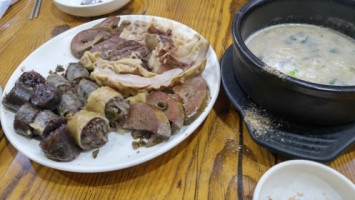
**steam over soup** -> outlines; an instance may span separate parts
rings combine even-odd
[[[281,25],[277,25],[265,28],[253,34],[246,39],[246,44],[251,51],[255,55],[266,64],[290,76],[310,82],[329,85],[355,85],[355,40],[338,32],[325,28],[312,25],[298,24],[285,24]]]

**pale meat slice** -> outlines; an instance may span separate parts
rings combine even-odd
[[[160,91],[153,91],[148,95],[146,99],[147,103],[163,111],[167,117],[171,122],[174,129],[178,129],[182,127],[184,123],[184,116],[185,118],[184,110],[182,104],[178,101],[174,100],[170,95],[164,92]]]
[[[150,90],[158,90],[164,88],[171,87],[179,83],[183,82],[190,77],[201,74],[205,67],[206,63],[206,59],[203,59],[202,62],[192,67],[188,70],[184,72],[183,70],[179,68],[173,69],[157,75],[150,78],[142,77],[137,75],[127,74],[119,74],[115,73],[112,69],[104,68],[95,68],[91,75],[91,79],[96,81],[100,85],[111,86],[109,87],[115,88],[125,95],[134,94],[138,92]]]
[[[187,80],[183,83],[184,84],[178,85],[172,88],[174,92],[175,93],[182,99],[185,115],[185,123],[188,124],[192,123],[200,114],[203,111],[207,104],[207,102],[209,98],[209,91],[205,81],[201,76],[196,76],[192,78]]]
[[[89,70],[93,70],[95,68],[106,68],[113,69],[116,73],[121,74],[133,74],[145,77],[152,77],[156,75],[155,73],[150,72],[143,67],[142,64],[143,64],[141,60],[140,59],[124,58],[119,60],[113,61],[105,60],[101,58],[100,57],[100,53],[98,52],[92,53],[88,51],[86,52],[85,52],[80,61],[80,62],[83,66]]]
[[[143,103],[132,104],[129,110],[128,116],[123,127],[124,128],[138,130],[144,130],[149,131],[153,133],[157,136],[161,138],[168,139],[171,135],[171,129],[169,121],[167,117],[163,112],[156,108],[147,104]]]
[[[209,48],[209,42],[202,37],[198,35],[194,35],[191,39],[186,39],[178,35],[174,36],[172,40],[165,40],[164,42],[160,41],[160,42],[156,44],[157,39],[150,35],[146,35],[146,42],[149,47],[156,45],[155,49],[153,50],[150,58],[148,62],[149,68],[155,73],[161,73],[168,70],[176,68],[181,68],[187,70],[191,67],[205,58]]]

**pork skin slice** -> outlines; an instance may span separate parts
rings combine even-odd
[[[164,113],[164,112],[150,105],[143,103],[137,103],[132,105],[131,104],[128,114],[128,116],[123,126],[123,128],[138,130],[144,130],[149,131],[161,138],[168,139],[171,135],[171,129],[169,121],[167,117]]]
[[[187,80],[186,80],[183,84],[173,87],[173,91],[182,99],[185,115],[185,123],[188,124],[192,123],[199,115],[204,109],[206,107],[208,99],[209,99],[209,91],[205,81],[201,76],[196,76],[192,78]]]
[[[114,70],[106,68],[95,68],[91,75],[91,79],[96,81],[100,85],[111,86],[109,87],[115,88],[124,95],[130,94],[133,95],[139,92],[150,90],[158,90],[162,88],[172,87],[177,84],[182,82],[190,77],[200,74],[204,69],[206,65],[206,59],[203,59],[200,63],[192,67],[188,70],[184,72],[182,69],[178,68],[172,69],[161,74],[158,74],[154,76],[149,78],[136,75],[128,74],[117,74]]]
[[[177,101],[170,97],[170,95],[161,91],[153,91],[146,97],[147,104],[154,106],[160,110],[164,112],[167,117],[172,124],[172,128],[176,130],[181,128],[183,126],[184,122],[184,116],[185,118],[184,110],[182,104],[178,101]]]

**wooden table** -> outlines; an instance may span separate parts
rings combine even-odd
[[[31,161],[13,147],[1,130],[0,135],[0,199],[208,199],[251,199],[256,185],[261,176],[272,166],[287,159],[256,144],[251,138],[239,115],[230,102],[222,89],[215,105],[205,121],[191,136],[171,150],[155,159],[131,168],[110,172],[89,174],[65,172],[49,168]],[[29,21],[29,17],[34,1],[21,0],[11,7],[0,21],[0,82],[3,89],[10,76],[20,63],[33,51],[41,45],[59,33],[68,29],[97,18],[84,18],[72,16],[59,11],[52,1],[43,1],[39,17]],[[160,16],[178,21],[191,27],[208,39],[220,60],[225,51],[232,42],[231,33],[231,26],[233,17],[237,10],[248,1],[245,0],[132,0],[127,6],[108,15],[144,14]],[[327,164],[355,182],[355,145],[343,153],[335,160]]]

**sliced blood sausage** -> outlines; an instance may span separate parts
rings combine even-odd
[[[62,76],[58,74],[50,74],[47,78],[47,83],[52,85],[59,90],[60,93],[63,93],[71,89],[72,87],[70,83],[69,83],[67,79],[66,79]]]
[[[64,93],[63,92],[61,99],[60,106],[59,104],[58,111],[59,115],[66,118],[70,118],[72,116],[77,112],[82,109],[84,105],[77,95],[75,95],[72,91],[68,91]]]
[[[8,94],[6,94],[2,102],[6,107],[14,111],[18,111],[19,108],[24,104],[30,101],[31,94],[32,90],[29,89],[22,84],[20,84],[16,83],[15,85]]]
[[[178,129],[182,127],[184,123],[184,119],[185,115],[184,114],[184,110],[182,104],[178,101],[177,101],[170,97],[170,95],[161,91],[153,91],[148,95],[146,99],[147,103],[163,111],[169,120],[171,122],[174,129]]]
[[[85,110],[82,110],[78,112],[69,120],[67,125],[71,133],[79,147],[85,150],[96,148],[103,146],[108,140],[107,136],[108,130],[108,120],[97,113]]]
[[[37,85],[45,83],[45,80],[43,76],[38,73],[34,71],[29,71],[31,72],[24,72],[18,79],[15,84],[15,85],[8,94],[6,94],[2,102],[5,106],[14,111],[16,111],[24,104],[30,101],[31,94],[33,90]]]
[[[156,135],[161,138],[168,139],[171,135],[171,129],[169,121],[165,114],[160,110],[156,108],[153,106],[143,103],[138,103],[131,105],[129,111],[128,116],[123,127],[124,128],[139,130],[146,130],[152,132]]]
[[[81,79],[86,78],[84,79],[89,79],[89,73],[88,71],[82,64],[78,63],[70,63],[66,71],[65,76],[67,80],[68,80],[70,84],[78,84]]]
[[[20,83],[29,88],[34,88],[38,85],[40,84],[44,84],[46,80],[45,79],[43,76],[36,72],[32,70],[33,71],[25,72],[19,77],[19,78],[17,82]]]
[[[48,158],[56,161],[60,161],[65,162],[70,161],[74,159],[79,155],[80,151],[78,147],[76,145],[74,141],[68,128],[63,124],[58,128],[51,132],[48,137],[45,138],[40,144],[40,146],[43,151]]]
[[[50,110],[44,110],[40,112],[39,112],[32,123],[29,125],[32,127],[33,131],[34,134],[40,136],[41,138],[45,138],[44,137],[43,133],[49,131],[44,131],[47,129],[47,125],[52,121],[56,119],[61,118],[59,116],[54,113]]]
[[[40,111],[38,108],[33,107],[30,103],[25,103],[27,104],[22,105],[16,113],[15,116],[14,120],[14,124],[13,124],[15,132],[16,132],[22,135],[30,137],[33,135],[33,130],[31,126],[30,125],[34,120]]]
[[[207,104],[207,102],[209,98],[209,91],[205,81],[201,76],[196,76],[189,79],[182,84],[177,86],[173,87],[173,91],[182,99],[185,115],[185,123],[188,124],[192,123],[200,114],[203,111]]]
[[[61,98],[61,96],[59,92],[53,85],[49,84],[41,84],[36,87],[31,94],[31,103],[35,106],[44,109],[48,109],[53,110],[57,108],[60,102]]]
[[[58,128],[63,124],[66,124],[67,122],[68,121],[64,118],[60,117],[59,118],[55,118],[49,121],[46,126],[44,130],[43,131],[43,138],[46,138],[50,133]]]
[[[81,79],[77,87],[77,94],[80,100],[84,101],[85,103],[90,94],[98,88],[98,85],[92,81],[85,79]]]

